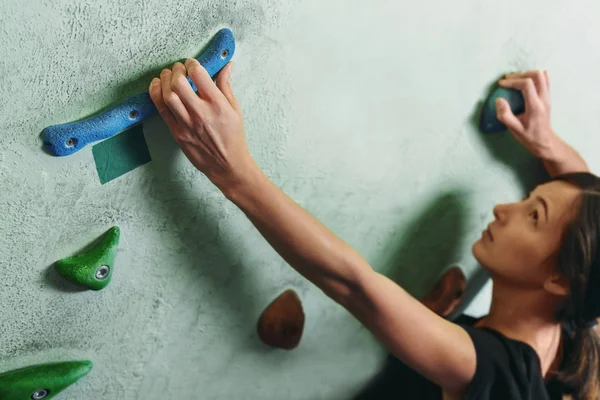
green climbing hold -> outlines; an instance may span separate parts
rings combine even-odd
[[[93,365],[91,361],[85,360],[80,361],[75,361],[51,363],[31,366],[0,374],[0,399],[5,400],[46,400],[51,399],[84,376],[89,373]]]
[[[100,243],[88,252],[72,257],[67,258],[57,261],[55,266],[59,274],[68,280],[76,284],[87,287],[92,290],[100,290],[106,287],[109,283],[111,279],[119,241],[120,233],[120,229],[115,226],[108,231]]]

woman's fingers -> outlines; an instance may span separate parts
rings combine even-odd
[[[161,80],[158,78],[154,78],[151,82],[149,88],[149,92],[151,99],[156,107],[158,112],[161,116],[171,131],[178,129],[178,123],[175,117],[164,101],[162,94]]]
[[[197,120],[201,119],[202,109],[203,106],[202,101],[194,91],[187,78],[187,72],[186,68],[183,64],[178,62],[173,67],[171,81],[171,89],[179,98],[189,114],[192,118]]]
[[[208,72],[196,59],[188,58],[185,62],[185,66],[187,70],[187,74],[195,85],[198,91],[198,94],[200,98],[211,103],[220,101],[222,96]]]
[[[549,89],[547,75],[546,71],[542,70],[536,70],[532,71],[528,71],[525,76],[527,78],[531,78],[536,86],[536,89],[540,97],[545,100],[549,94]]]
[[[498,120],[508,127],[514,134],[519,135],[524,131],[524,127],[521,121],[517,116],[515,116],[506,100],[499,97],[496,101],[497,116]]]
[[[233,92],[230,81],[231,72],[233,68],[233,63],[230,62],[219,72],[216,83],[218,88],[223,94],[231,106],[240,117],[242,116],[241,108],[238,103]]]
[[[526,107],[531,110],[535,110],[538,109],[541,103],[540,97],[538,95],[533,79],[529,78],[515,78],[511,79],[501,79],[499,82],[500,86],[507,88],[511,88],[516,89],[522,91],[525,99]]]
[[[160,76],[162,91],[162,95],[165,103],[171,111],[178,123],[190,128],[192,124],[191,118],[186,108],[177,94],[173,92],[171,87],[172,75],[172,71],[168,69],[165,69],[161,72]]]
[[[539,97],[543,98],[544,100],[549,99],[549,94],[550,90],[549,85],[549,76],[547,70],[533,70],[529,71],[510,74],[506,75],[505,80],[522,79],[532,79]]]

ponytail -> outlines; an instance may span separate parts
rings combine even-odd
[[[557,321],[563,322],[569,337],[563,340],[563,361],[556,378],[570,393],[572,400],[600,400],[600,330],[596,322],[600,312],[600,178],[590,173],[582,172],[562,175],[551,179],[565,181],[575,185],[582,189],[577,215],[564,234],[561,248],[558,257],[558,270],[570,282],[570,294],[557,314]]]
[[[564,366],[558,373],[558,380],[572,391],[573,400],[596,400],[600,398],[600,336],[596,326],[584,326],[576,329],[574,333],[568,350],[568,354],[565,354]]]

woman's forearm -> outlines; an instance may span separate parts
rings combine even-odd
[[[373,271],[367,262],[350,246],[294,201],[271,181],[259,167],[247,170],[246,176],[233,187],[221,188],[226,197],[239,207],[276,251],[284,258],[287,263],[333,298],[349,295],[357,286],[360,278],[364,273]]]
[[[586,162],[577,151],[556,135],[555,143],[543,154],[542,159],[544,165],[550,176],[554,177],[558,175],[576,172],[589,172],[589,168]]]

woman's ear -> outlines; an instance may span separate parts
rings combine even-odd
[[[558,296],[567,296],[569,293],[569,281],[564,277],[561,274],[555,273],[548,277],[544,283],[544,289],[548,292]]]

